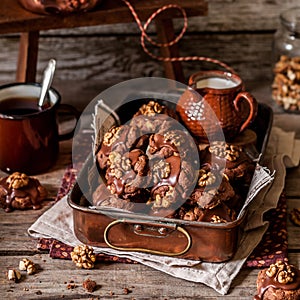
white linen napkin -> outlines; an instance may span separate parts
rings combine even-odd
[[[223,263],[210,263],[197,261],[164,256],[152,255],[143,253],[118,251],[110,248],[100,248],[94,247],[94,252],[99,253],[103,253],[131,259],[158,270],[176,277],[205,284],[221,294],[225,295],[228,291],[233,280],[239,272],[246,260],[253,250],[259,243],[269,224],[263,221],[263,213],[276,206],[284,186],[285,172],[285,168],[299,164],[299,154],[296,150],[300,141],[295,140],[292,133],[287,133],[277,128],[273,128],[266,154],[266,158],[263,163],[268,169],[259,166],[256,172],[256,185],[254,180],[252,188],[254,197],[249,206],[249,213],[247,217],[247,222],[235,255],[230,261]],[[28,230],[30,235],[37,238],[54,238],[66,244],[74,246],[82,243],[75,237],[73,230],[73,220],[72,211],[67,202],[67,197],[64,197],[40,217]],[[268,184],[273,180],[273,171],[276,170],[276,175],[272,184]],[[259,185],[260,180],[264,181],[265,185]]]

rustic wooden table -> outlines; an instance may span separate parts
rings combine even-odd
[[[72,261],[50,258],[48,253],[37,250],[37,240],[27,235],[27,230],[31,224],[51,206],[53,201],[45,201],[42,210],[15,211],[8,214],[0,209],[0,280],[1,290],[0,294],[2,299],[81,299],[85,298],[94,299],[207,299],[252,299],[256,291],[256,280],[258,269],[243,269],[234,281],[227,296],[222,296],[207,286],[175,278],[143,265],[139,264],[133,264],[106,262],[97,263],[95,269],[90,270],[78,269]],[[72,141],[65,141],[60,144],[60,154],[56,165],[48,172],[37,177],[49,191],[51,197],[55,197],[60,186],[62,177],[66,168],[71,162]],[[288,200],[288,211],[295,207],[300,207],[300,167],[287,170],[286,184],[285,188]],[[7,280],[6,271],[10,268],[17,268],[20,260],[25,257],[32,259],[38,266],[38,272],[34,275],[25,277],[18,283]],[[293,226],[288,219],[288,230],[289,256],[290,262],[300,268],[300,227]],[[274,115],[274,125],[287,130],[295,130],[300,139],[300,115],[290,115],[279,112]],[[95,280],[100,287],[94,292],[90,294],[83,289],[82,282],[88,278]],[[264,89],[257,87],[257,94],[260,100],[264,98],[264,102],[268,102],[269,97]],[[73,289],[67,288],[70,283],[74,285]],[[126,294],[124,288],[128,288],[130,293]],[[0,177],[6,174],[0,173]]]

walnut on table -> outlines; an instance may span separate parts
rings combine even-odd
[[[72,261],[76,264],[77,267],[86,269],[90,269],[94,268],[94,264],[96,260],[96,256],[93,251],[93,248],[89,246],[85,245],[78,245],[77,247],[76,245],[71,253],[71,254]]]
[[[13,269],[9,269],[7,273],[7,278],[12,281],[16,282],[20,281],[21,277],[22,277],[21,273],[17,270]]]
[[[26,258],[22,259],[19,263],[19,270],[23,271],[27,271],[27,274],[30,275],[34,274],[36,271],[36,267],[34,263],[30,260]]]

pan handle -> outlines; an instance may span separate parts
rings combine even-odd
[[[182,251],[174,253],[172,252],[166,252],[144,248],[132,247],[122,247],[113,245],[109,240],[108,235],[111,228],[116,225],[120,223],[126,223],[127,221],[123,219],[118,219],[120,220],[115,220],[108,224],[104,231],[104,240],[108,246],[112,248],[112,249],[124,251],[135,251],[153,254],[171,256],[177,256],[182,255],[188,251],[191,246],[192,240],[190,235],[183,227],[176,225],[175,229],[182,233],[186,237],[187,241],[187,245],[186,246]],[[167,223],[165,227],[168,227]]]

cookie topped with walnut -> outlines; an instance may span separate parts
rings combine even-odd
[[[259,272],[257,280],[257,295],[253,298],[256,300],[281,300],[300,300],[300,270],[294,266],[282,261],[279,261],[274,264],[270,265],[269,269],[264,269]]]
[[[238,183],[242,182],[248,185],[251,183],[252,177],[255,170],[255,162],[247,155],[242,147],[227,143],[218,141],[213,141],[203,152],[202,157],[202,161],[209,164],[213,164],[219,167],[229,179],[231,183]]]
[[[22,210],[31,208],[36,209],[41,209],[41,203],[47,196],[47,191],[40,183],[38,179],[30,177],[23,173],[16,172],[8,176],[0,179],[0,206],[3,207],[6,212],[9,212],[15,209],[19,209]]]

